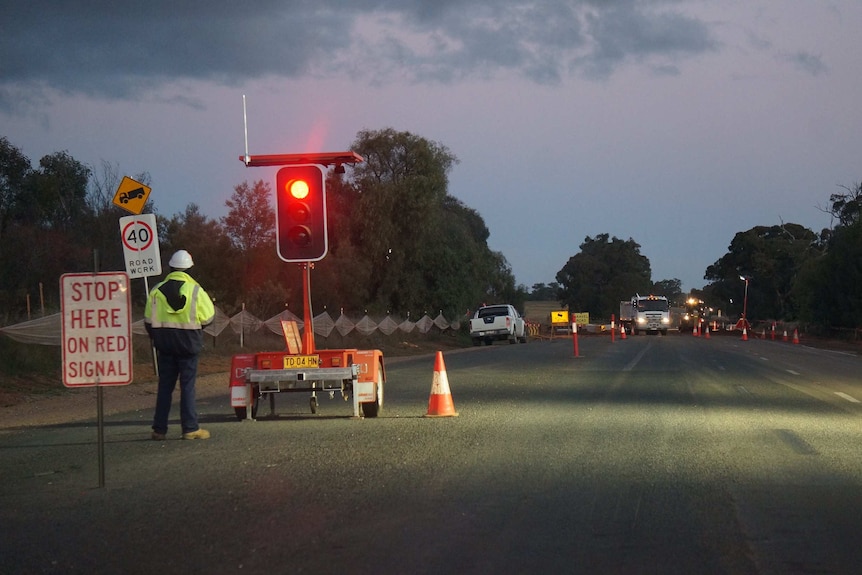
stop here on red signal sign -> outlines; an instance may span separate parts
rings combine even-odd
[[[128,276],[124,271],[94,274],[65,274],[61,277],[63,353],[63,383],[68,387],[103,385],[125,385],[132,381],[131,313]]]

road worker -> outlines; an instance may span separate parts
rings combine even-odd
[[[158,388],[151,438],[157,440],[166,440],[173,391],[179,378],[180,386],[180,415],[183,439],[208,439],[211,433],[199,427],[195,399],[195,387],[199,353],[203,346],[203,327],[212,322],[215,316],[214,304],[208,294],[187,272],[194,264],[191,256],[187,250],[179,250],[170,258],[169,265],[172,271],[149,293],[145,311],[145,327],[157,352]]]

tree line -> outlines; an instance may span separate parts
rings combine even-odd
[[[389,129],[360,131],[350,148],[366,160],[344,174],[326,173],[330,253],[314,265],[311,276],[314,311],[400,315],[418,318],[427,313],[456,319],[483,302],[512,302],[521,307],[527,293],[516,281],[504,254],[488,248],[489,230],[479,213],[448,193],[448,173],[459,160],[446,146],[410,133]],[[63,273],[125,269],[117,219],[128,214],[111,202],[121,177],[116,166],[104,161],[99,171],[74,159],[67,151],[42,157],[37,167],[5,138],[0,138],[0,317],[3,325],[26,318],[27,299],[35,307],[37,293],[53,312],[59,309],[59,278]],[[278,259],[275,244],[275,215],[270,182],[239,183],[226,203],[227,215],[213,220],[192,203],[183,212],[157,219],[163,267],[175,249],[187,249],[195,259],[194,275],[229,315],[244,307],[260,317],[269,317],[287,309],[302,315],[301,269]],[[136,304],[143,305],[143,279],[136,279],[132,289]],[[148,173],[131,176],[149,186]],[[151,199],[143,212],[158,213]]]
[[[588,311],[593,317],[606,318],[635,293],[659,293],[679,302],[683,297],[680,279],[653,280],[649,261],[636,241],[602,234],[586,238],[549,284],[517,285],[506,256],[488,247],[489,230],[480,214],[448,193],[448,174],[459,159],[445,146],[408,132],[386,129],[360,131],[349,148],[365,159],[343,174],[327,172],[329,254],[313,266],[312,282],[314,312],[388,314],[417,318],[427,313],[456,319],[483,303],[510,303],[522,310],[525,299],[556,300],[571,310]],[[33,307],[38,293],[52,311],[59,309],[59,278],[63,273],[125,269],[117,219],[127,214],[111,202],[121,177],[116,166],[104,161],[97,171],[62,151],[43,157],[36,166],[5,138],[0,136],[0,319],[4,325],[25,318],[28,294]],[[726,253],[704,271],[705,287],[692,294],[730,315],[743,312],[742,277],[749,279],[747,309],[750,320],[767,319],[805,322],[822,326],[854,328],[862,324],[862,184],[831,195],[828,209],[834,225],[818,233],[792,222],[756,227],[735,234]],[[301,269],[278,259],[271,183],[260,180],[234,186],[224,218],[212,219],[191,203],[180,213],[158,219],[163,269],[175,249],[189,249],[195,260],[194,274],[225,312],[233,315],[244,306],[259,317],[270,317],[287,308],[299,315],[302,309]],[[132,285],[137,304],[142,305],[145,291]],[[143,172],[132,177],[148,186],[151,177]],[[158,213],[151,200],[143,212]]]
[[[570,307],[606,318],[618,309],[619,301],[628,300],[634,293],[666,295],[678,304],[691,295],[703,300],[707,305],[728,315],[740,316],[745,308],[749,321],[797,321],[815,328],[855,329],[862,325],[862,210],[862,183],[830,195],[828,207],[823,210],[831,215],[833,226],[817,233],[799,224],[785,223],[758,226],[736,233],[725,254],[705,270],[704,277],[708,282],[703,289],[682,294],[679,279],[652,282],[649,260],[640,253],[640,246],[632,239],[624,240],[604,234],[585,238],[578,253],[572,256],[556,276],[557,282],[549,286],[537,284],[532,291],[554,292],[559,301]],[[744,289],[747,280],[747,298]]]

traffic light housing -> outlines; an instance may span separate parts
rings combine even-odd
[[[276,224],[278,257],[287,262],[310,262],[322,260],[328,251],[327,222],[324,173],[318,165],[283,166],[277,173],[276,190]]]

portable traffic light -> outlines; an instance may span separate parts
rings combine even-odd
[[[324,258],[328,250],[326,203],[325,198],[325,183],[323,171],[316,165],[285,166],[277,172],[276,192],[277,248],[280,259],[287,262],[307,262],[318,261]]]

